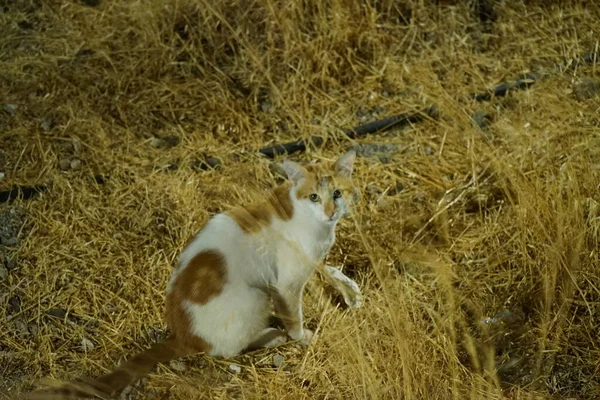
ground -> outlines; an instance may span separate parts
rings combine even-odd
[[[164,291],[173,264],[184,243],[213,214],[253,200],[279,181],[273,161],[257,152],[261,147],[318,135],[325,141],[288,157],[304,162],[333,159],[352,146],[361,146],[354,179],[362,195],[351,217],[342,223],[328,263],[339,266],[360,285],[365,301],[360,309],[346,309],[316,276],[304,298],[307,324],[318,332],[310,348],[290,344],[221,361],[198,355],[160,366],[123,396],[129,398],[372,399],[591,399],[600,397],[599,291],[600,77],[594,59],[572,62],[598,50],[600,6],[591,2],[509,1],[235,1],[58,1],[0,0],[0,192],[16,185],[45,185],[46,191],[0,204],[0,398],[17,398],[34,388],[104,372],[165,334]],[[410,125],[351,140],[342,129],[401,113],[413,113],[432,105],[438,112]],[[474,101],[468,94],[480,93],[529,73],[537,79],[489,101]]]

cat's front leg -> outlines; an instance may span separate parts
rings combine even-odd
[[[297,287],[295,286],[283,288],[272,288],[271,293],[274,305],[276,316],[280,318],[284,325],[288,335],[292,340],[299,341],[307,346],[313,336],[313,332],[303,326],[302,293],[303,286]]]
[[[341,272],[341,270],[332,266],[324,265],[322,272],[327,281],[339,292],[341,293],[344,298],[345,303],[352,308],[359,308],[362,304],[363,298],[358,285],[355,281],[351,279]]]

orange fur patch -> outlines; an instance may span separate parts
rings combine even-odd
[[[221,293],[226,277],[226,268],[223,257],[219,252],[213,250],[199,252],[189,263],[173,283],[173,290],[168,294],[166,299],[167,311],[166,315],[169,328],[179,344],[199,352],[211,350],[211,345],[199,337],[191,333],[189,317],[183,307],[183,302],[187,300],[199,304],[204,304],[214,297]]]
[[[293,207],[289,193],[290,189],[290,184],[283,184],[274,189],[268,196],[267,200],[263,203],[237,208],[225,213],[233,219],[234,219],[244,232],[251,233],[255,233],[259,231],[270,224],[273,216],[285,221],[291,219],[293,215]]]

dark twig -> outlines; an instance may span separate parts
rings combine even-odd
[[[36,194],[47,190],[47,185],[25,186],[18,186],[14,185],[10,190],[0,192],[0,203],[11,201],[17,199],[20,195],[24,201],[32,197]]]
[[[434,117],[437,113],[437,108],[433,106],[412,114],[404,113],[378,120],[349,129],[342,130],[346,136],[353,139],[370,134],[378,133],[392,128],[405,126],[414,123],[419,122],[427,116]],[[307,142],[311,142],[316,146],[320,146],[324,141],[322,137],[314,136],[307,140],[299,140],[267,147],[260,149],[259,152],[268,157],[271,158],[281,154],[290,154],[298,152],[305,151],[307,146]]]
[[[369,134],[378,133],[396,127],[405,126],[409,124],[422,121],[426,115],[433,117],[437,115],[437,106],[430,106],[424,110],[411,114],[405,113],[375,121],[349,129],[342,130],[346,136],[352,139]],[[552,74],[545,72],[529,73],[514,80],[503,83],[490,90],[483,92],[470,94],[465,98],[468,100],[474,100],[478,102],[494,100],[494,98],[506,96],[512,90],[520,90],[528,88],[538,81]],[[319,146],[324,142],[321,137],[315,136],[308,140],[304,140],[300,139],[296,141],[265,147],[258,151],[268,157],[273,159],[276,155],[289,154],[305,151],[307,147],[307,142],[311,141],[315,146]],[[572,61],[565,65],[561,64],[556,65],[553,72],[565,72],[573,69],[582,63],[597,63],[600,53],[591,53]]]

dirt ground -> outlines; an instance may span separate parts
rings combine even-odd
[[[165,334],[163,290],[182,244],[213,214],[253,200],[279,181],[271,160],[257,151],[264,146],[320,135],[324,144],[288,156],[301,161],[332,159],[354,145],[361,149],[354,176],[362,195],[352,215],[338,229],[338,241],[327,259],[358,282],[366,299],[360,309],[348,309],[315,277],[305,295],[307,326],[317,329],[318,339],[307,349],[293,343],[224,360],[198,355],[160,366],[121,396],[134,399],[600,399],[600,267],[598,248],[600,225],[600,70],[592,55],[600,46],[600,5],[596,2],[483,0],[479,1],[231,0],[112,1],[104,0],[0,0],[0,192],[18,185],[44,185],[46,189],[29,197],[0,202],[0,398],[19,398],[32,389],[83,376],[101,374]],[[438,112],[420,122],[354,139],[344,136],[343,129],[401,113],[413,113],[434,104]],[[514,82],[506,95],[476,102],[469,94],[482,92],[508,81]]]

